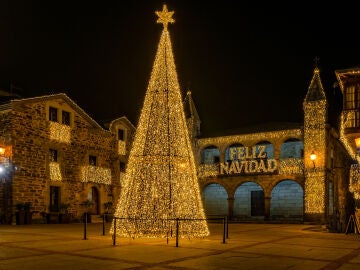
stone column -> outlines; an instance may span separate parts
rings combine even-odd
[[[234,205],[234,197],[228,197],[228,219],[231,220],[233,219]]]
[[[265,204],[264,210],[265,210],[264,216],[264,220],[270,220],[270,206],[271,196],[265,194],[264,202]]]

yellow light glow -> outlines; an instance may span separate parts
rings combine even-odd
[[[5,148],[1,147],[0,148],[0,155],[3,156],[5,152]]]
[[[304,207],[307,214],[323,214],[325,211],[325,185],[326,177],[325,168],[326,146],[326,132],[327,110],[327,103],[325,93],[321,82],[319,69],[315,68],[313,76],[304,103],[304,153],[312,153],[304,159],[305,173]],[[315,158],[316,160],[316,169],[315,166]]]
[[[118,144],[118,154],[121,155],[125,155],[126,153],[126,142],[124,141],[120,141],[119,139]]]
[[[358,151],[360,150],[360,138],[356,138],[355,140],[355,144]]]
[[[111,170],[108,168],[104,168],[96,166],[89,165],[87,166],[82,166],[81,169],[81,181],[84,182],[91,182],[109,185],[111,184]]]
[[[60,164],[56,162],[50,162],[49,164],[50,180],[51,181],[62,181],[62,176],[60,168]]]
[[[60,142],[69,143],[71,142],[71,127],[66,125],[61,124],[56,122],[51,122],[50,120],[49,125],[50,139],[55,140]]]
[[[170,37],[166,24],[173,21],[171,17],[173,12],[168,12],[165,5],[163,11],[157,13],[159,17],[158,21],[164,25],[149,82],[127,165],[124,183],[115,213],[115,217],[123,218],[117,221],[116,234],[128,237],[175,237],[175,218],[190,220],[180,222],[179,231],[179,238],[206,237],[209,233],[202,203],[192,147],[189,137],[180,88],[178,81]],[[113,234],[113,225],[109,231]]]

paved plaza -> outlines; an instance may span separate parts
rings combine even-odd
[[[322,226],[298,224],[253,224],[247,223],[229,224],[228,236],[223,244],[223,225],[215,223],[208,224],[212,235],[204,239],[179,239],[177,248],[175,239],[142,239],[116,238],[116,246],[108,232],[110,223],[106,224],[104,236],[102,223],[97,224],[88,224],[84,240],[84,224],[48,224],[12,226],[8,225],[0,225],[0,269],[12,270],[24,269],[48,270],[67,269],[95,269],[99,270],[112,269],[245,269],[343,269],[360,269],[360,234],[329,233]]]

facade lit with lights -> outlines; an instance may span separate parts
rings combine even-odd
[[[51,216],[60,213],[62,204],[68,205],[66,211],[79,221],[82,213],[87,212],[97,215],[104,213],[109,205],[117,205],[116,212],[119,218],[128,217],[128,221],[118,226],[118,233],[124,235],[130,231],[132,236],[156,234],[162,236],[167,233],[161,220],[182,217],[201,218],[216,216],[227,216],[230,221],[314,222],[327,225],[335,231],[344,231],[348,219],[360,205],[360,68],[334,71],[343,95],[343,107],[339,119],[339,127],[332,126],[328,120],[328,102],[322,83],[319,68],[315,68],[305,97],[298,97],[302,101],[304,116],[302,124],[275,124],[249,129],[244,128],[236,133],[204,138],[200,136],[200,119],[189,90],[182,100],[167,24],[174,21],[164,5],[163,12],[157,12],[163,29],[137,130],[125,116],[114,120],[104,128],[95,121],[64,93],[24,99],[14,99],[0,106],[0,173],[1,177],[0,196],[1,223],[14,223],[17,205],[31,204],[32,222],[43,220],[46,215],[46,222],[52,221]],[[205,222],[200,222],[195,226],[184,226],[190,235],[208,236],[208,230]],[[156,227],[139,226],[129,219],[145,217]],[[169,187],[165,193],[164,186]]]
[[[0,204],[3,223],[23,223],[14,218],[27,204],[32,215],[32,220],[27,222],[44,222],[57,223],[59,215],[63,210],[75,221],[80,219],[82,213],[87,212],[97,215],[104,213],[117,197],[120,191],[125,170],[127,158],[135,128],[125,116],[115,119],[105,127],[99,125],[72,100],[65,93],[22,99],[15,99],[6,104],[0,105],[0,123],[1,127],[0,142],[0,149],[5,149],[1,155],[2,183],[0,191],[1,200]]]
[[[187,103],[189,125],[194,137],[199,177],[205,211],[208,216],[227,215],[232,221],[256,221],[263,220],[285,222],[303,222],[309,221],[326,224],[335,231],[344,231],[349,216],[355,213],[355,208],[359,206],[359,152],[360,122],[359,114],[360,104],[360,69],[339,70],[335,72],[343,94],[343,109],[339,117],[339,129],[328,124],[328,104],[321,80],[319,68],[315,68],[307,93],[303,100],[304,122],[299,124],[287,123],[280,124],[270,123],[266,126],[241,131],[235,134],[206,138],[200,138],[200,120],[190,93],[188,93]]]

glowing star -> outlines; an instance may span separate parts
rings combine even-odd
[[[175,21],[172,17],[174,13],[174,11],[168,11],[167,8],[166,4],[163,5],[163,10],[161,11],[157,11],[155,12],[158,17],[157,23],[162,23],[165,29],[166,28],[167,28],[168,23],[174,23]]]

